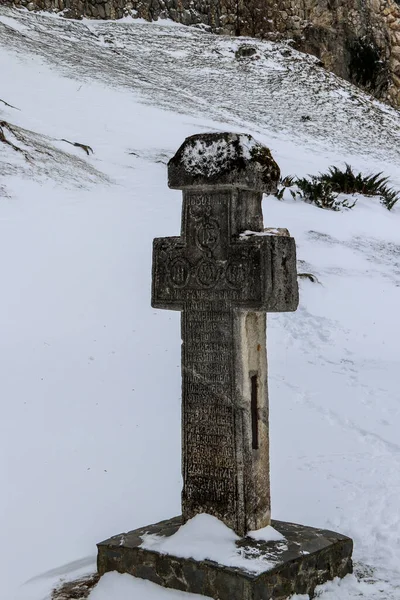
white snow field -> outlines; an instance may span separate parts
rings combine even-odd
[[[0,600],[49,600],[53,585],[94,570],[96,543],[115,534],[177,515],[180,510],[180,314],[150,308],[152,237],[179,234],[181,193],[167,188],[166,163],[187,135],[204,131],[227,130],[249,133],[269,146],[284,175],[306,175],[346,162],[365,172],[385,171],[394,187],[400,188],[400,115],[319,68],[314,58],[297,53],[287,45],[256,41],[258,59],[236,60],[235,51],[244,40],[216,37],[197,29],[163,23],[119,22],[75,22],[1,7],[0,12],[0,132],[11,145],[0,140],[0,399],[1,403],[0,460]],[[400,205],[389,212],[375,199],[360,197],[355,209],[332,213],[290,197],[282,201],[266,196],[264,203],[265,227],[287,227],[298,243],[299,271],[315,274],[319,283],[300,279],[301,302],[297,313],[268,316],[272,493],[273,518],[341,531],[354,539],[355,574],[321,587],[320,600],[400,600],[400,324]],[[113,573],[105,575],[89,600],[189,600],[191,596]],[[90,146],[94,152],[72,145],[62,140]]]

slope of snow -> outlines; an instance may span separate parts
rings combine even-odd
[[[0,120],[12,125],[4,134],[23,153],[0,141],[0,349],[1,379],[0,526],[4,541],[0,550],[1,594],[8,600],[45,600],[55,582],[93,570],[97,542],[114,534],[179,514],[180,506],[180,363],[179,314],[150,308],[151,246],[153,237],[179,234],[181,193],[167,189],[166,164],[186,136],[202,131],[225,130],[247,133],[269,146],[284,175],[314,173],[345,160],[363,171],[384,170],[399,189],[399,115],[317,67],[313,58],[302,56],[286,46],[257,42],[260,60],[237,61],[234,54],[240,42],[178,26],[136,23],[79,23],[2,7],[0,11],[0,99],[17,108],[0,103]],[[337,530],[355,538],[356,575],[321,589],[321,600],[351,599],[400,600],[400,515],[398,511],[400,482],[398,316],[400,301],[400,206],[390,213],[374,199],[361,198],[353,211],[328,212],[298,201],[269,197],[264,200],[264,226],[287,227],[298,243],[299,271],[313,273],[320,283],[300,279],[301,303],[297,313],[269,315],[268,345],[270,385],[271,457],[273,518]],[[91,600],[138,598],[183,599],[183,593],[163,591],[123,576],[111,575],[101,581]],[[62,140],[91,146],[92,155]]]

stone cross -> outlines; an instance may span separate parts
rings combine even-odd
[[[182,472],[183,476],[182,509],[184,521],[199,513],[206,512],[217,517],[242,536],[270,524],[269,445],[266,334],[266,312],[295,311],[298,303],[295,241],[287,235],[266,235],[263,229],[262,194],[274,192],[279,178],[279,169],[267,148],[257,143],[251,136],[226,133],[193,135],[185,141],[168,165],[169,187],[183,190],[183,203],[181,236],[154,239],[152,307],[181,311],[182,359]]]

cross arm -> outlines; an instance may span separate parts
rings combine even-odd
[[[297,310],[299,299],[296,262],[296,247],[294,238],[286,235],[255,235],[250,237],[242,239],[239,244],[251,245],[255,271],[254,275],[259,282],[260,288],[260,309],[269,312],[289,312]]]
[[[173,310],[183,310],[183,297],[181,292],[187,282],[189,275],[189,264],[184,255],[184,245],[181,237],[166,237],[164,238],[154,238],[153,244],[152,285],[152,295],[151,304],[153,308],[157,308]]]

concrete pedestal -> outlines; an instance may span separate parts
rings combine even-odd
[[[247,537],[241,539],[237,544],[244,556],[264,558],[275,566],[259,575],[241,569],[225,566],[209,560],[197,561],[193,559],[167,555],[141,548],[143,534],[149,533],[164,536],[173,535],[183,522],[180,516],[175,518],[115,536],[98,544],[98,571],[100,575],[113,570],[148,580],[165,587],[203,595],[218,600],[284,600],[293,594],[309,594],[312,598],[316,586],[336,577],[343,577],[352,571],[352,556],[353,543],[351,539],[341,534],[295,524],[276,521],[272,521],[272,526],[285,537],[285,541],[274,542],[256,541]]]

